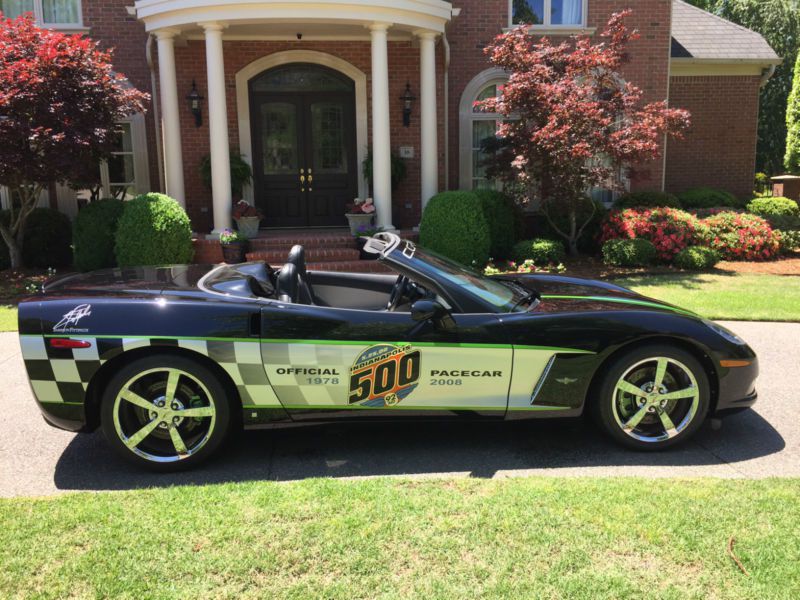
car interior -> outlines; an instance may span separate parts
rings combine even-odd
[[[266,263],[250,263],[229,266],[204,283],[212,291],[241,297],[272,299],[287,303],[360,310],[409,312],[412,303],[420,299],[437,299],[437,295],[403,275],[389,274],[322,272],[307,271],[304,247],[296,244],[291,250],[283,267],[277,271]]]

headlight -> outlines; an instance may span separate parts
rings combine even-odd
[[[746,345],[746,342],[736,334],[728,329],[712,321],[704,320],[704,323],[710,328],[729,342],[739,345]]]

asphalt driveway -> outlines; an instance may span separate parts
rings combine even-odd
[[[502,477],[540,475],[563,476],[727,477],[734,478],[800,477],[800,392],[797,383],[800,373],[800,324],[725,323],[750,342],[759,355],[762,369],[759,388],[760,400],[755,409],[726,419],[719,430],[708,424],[689,444],[657,455],[626,451],[605,440],[589,423],[570,421],[484,425],[466,424],[384,425],[336,425],[277,431],[244,432],[223,455],[204,468],[189,473],[156,475],[141,471],[114,457],[101,434],[76,435],[54,429],[44,423],[32,398],[24,372],[16,334],[0,333],[0,496],[36,496],[76,490],[116,490],[155,486],[255,480],[294,480],[312,477],[412,476],[442,476]]]

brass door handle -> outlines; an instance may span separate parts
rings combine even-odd
[[[311,183],[313,182],[313,177],[310,173],[308,177],[308,182]]]
[[[306,180],[306,179],[305,175],[301,175],[300,178],[301,185],[302,184],[304,184]]]

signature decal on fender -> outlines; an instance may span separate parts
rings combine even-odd
[[[77,325],[80,320],[87,316],[91,315],[91,304],[82,304],[63,315],[62,319],[53,327],[53,332],[64,333],[84,333],[88,332],[88,329],[78,329],[72,326]]]
[[[350,371],[349,405],[358,404],[370,407],[394,407],[410,395],[419,384],[421,353],[409,345],[378,344],[365,349],[356,359]]]

